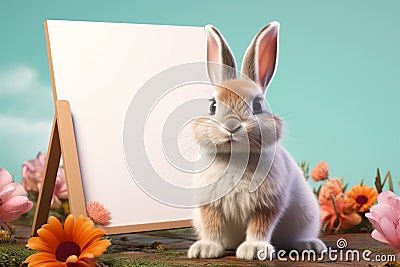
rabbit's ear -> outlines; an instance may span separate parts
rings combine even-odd
[[[207,40],[207,52],[208,72],[210,79],[213,83],[220,83],[225,80],[236,79],[236,65],[234,57],[232,52],[228,45],[221,34],[216,28],[211,25],[207,25],[205,28]]]
[[[241,72],[248,77],[261,86],[264,94],[274,75],[278,60],[279,22],[272,22],[264,27],[255,37],[248,48],[243,59]]]

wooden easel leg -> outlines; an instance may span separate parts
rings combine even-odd
[[[52,132],[50,140],[42,186],[39,195],[31,234],[36,237],[37,231],[41,226],[47,222],[49,212],[58,170],[61,156],[63,155],[64,169],[68,192],[69,201],[71,213],[75,216],[83,215],[86,216],[86,206],[82,184],[81,176],[78,157],[72,117],[68,101],[62,100],[56,102],[56,112],[53,124]]]
[[[31,235],[36,237],[37,231],[41,226],[47,222],[49,212],[52,198],[58,170],[60,161],[61,153],[60,140],[58,131],[57,118],[55,117],[53,122],[52,131],[48,151],[46,164],[44,172],[44,176],[42,180],[42,185],[40,190],[36,208],[34,220],[33,222]]]
[[[59,135],[65,174],[68,192],[68,195],[71,213],[76,217],[80,215],[86,216],[86,204],[83,190],[81,174],[79,163],[75,136],[73,122],[69,102],[64,100],[56,101],[56,112]]]

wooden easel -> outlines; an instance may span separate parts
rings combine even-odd
[[[65,100],[59,100],[55,102],[55,115],[48,149],[47,160],[42,181],[42,185],[40,190],[32,228],[31,236],[36,236],[39,228],[47,222],[49,212],[61,156],[62,155],[67,186],[69,197],[69,201],[71,212],[74,216],[86,215],[85,203],[79,164],[74,131],[72,117],[69,102]]]
[[[61,156],[63,160],[68,193],[68,197],[71,213],[76,217],[80,215],[86,215],[86,204],[83,187],[74,129],[70,106],[69,102],[65,100],[58,100],[54,72],[48,22],[46,20],[44,27],[48,57],[50,74],[55,107],[55,114],[52,129],[51,137],[49,143],[47,158],[41,189],[39,195],[33,224],[31,234],[33,236],[37,235],[37,231],[41,226],[47,222],[53,193]],[[184,219],[182,220],[159,222],[153,222],[128,225],[107,226],[103,228],[107,234],[116,234],[134,232],[138,232],[188,227],[192,225],[192,219]]]

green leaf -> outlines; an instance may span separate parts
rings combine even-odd
[[[348,183],[346,183],[343,188],[343,192],[345,192],[348,186]]]
[[[303,174],[303,175],[307,181],[309,178],[309,163],[306,163],[308,162],[304,160],[299,163],[298,164],[302,170]]]
[[[13,183],[14,181],[15,183],[15,170],[13,170],[11,175]]]
[[[383,191],[383,188],[388,178],[388,176],[386,175],[384,180],[383,181],[381,187]]]
[[[390,171],[388,171],[386,175],[387,179],[388,177],[389,189],[390,191],[394,192],[394,190],[392,178]]]
[[[337,204],[334,196],[331,192],[330,195],[330,196],[333,203],[335,213],[337,218],[339,218],[339,212],[338,214]]]
[[[329,224],[329,220],[327,221],[326,221],[322,228],[322,232],[327,232],[327,229]]]
[[[319,196],[320,191],[322,187],[322,185],[319,185],[319,186],[316,193],[317,193],[317,196]]]
[[[380,172],[379,168],[377,168],[377,172],[375,180],[375,186],[376,188],[378,193],[381,193],[382,191],[382,186]]]

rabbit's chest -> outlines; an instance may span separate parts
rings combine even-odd
[[[249,182],[243,179],[233,188],[233,189],[220,199],[218,204],[222,207],[222,211],[226,219],[241,222],[246,222],[250,216],[253,211],[253,207],[255,207],[255,202],[256,200],[254,194],[249,192]]]
[[[257,206],[264,205],[265,200],[269,198],[264,195],[269,194],[265,188],[271,187],[265,185],[269,182],[265,180],[259,188],[253,192],[250,192],[250,185],[254,177],[254,171],[248,166],[244,170],[242,166],[238,166],[232,165],[228,166],[218,163],[213,165],[201,174],[196,180],[196,186],[202,186],[211,185],[210,189],[205,195],[199,196],[203,203],[210,203],[220,210],[221,210],[227,221],[234,221],[240,224],[247,222]],[[203,201],[207,199],[212,201]]]

